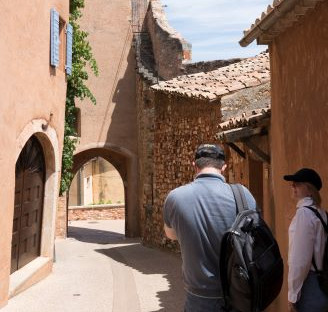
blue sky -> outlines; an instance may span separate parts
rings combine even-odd
[[[272,1],[266,0],[161,0],[170,24],[188,41],[192,44],[192,62],[211,60],[226,59],[236,57],[244,57],[253,56],[266,49],[266,45],[257,46],[255,42],[244,48],[240,47],[238,41],[242,38],[244,29],[249,28],[251,24],[256,20]]]

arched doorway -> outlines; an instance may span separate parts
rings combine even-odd
[[[68,198],[68,221],[81,220],[110,220],[125,219],[125,211],[124,207],[125,193],[123,181],[120,174],[114,166],[102,157],[96,157],[83,164],[82,166],[75,175],[70,186]]]
[[[74,163],[72,171],[74,176],[82,166],[93,158],[100,157],[104,159],[115,167],[119,174],[123,182],[124,190],[125,221],[125,235],[128,237],[138,237],[140,234],[140,229],[138,205],[138,186],[137,161],[136,156],[132,154],[128,151],[122,148],[108,144],[106,144],[99,147],[90,145],[84,150],[80,150],[74,156]]]
[[[95,157],[83,165],[77,172],[72,181],[69,192],[69,206],[83,206],[92,205],[115,204],[120,204],[124,203],[124,186],[123,181],[119,173],[114,166],[102,157]]]
[[[40,255],[41,236],[44,192],[45,176],[45,161],[42,147],[38,139],[33,135],[27,142],[22,150],[16,163],[15,184],[15,195],[13,225],[11,262],[11,273],[15,272],[36,258]]]

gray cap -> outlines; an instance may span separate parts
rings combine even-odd
[[[196,160],[203,157],[208,158],[218,159],[225,160],[225,155],[223,150],[220,146],[212,144],[201,144],[197,149],[195,156],[195,160]]]

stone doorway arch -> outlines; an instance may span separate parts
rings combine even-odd
[[[75,175],[82,166],[90,160],[96,157],[101,157],[113,165],[120,175],[122,179],[124,187],[125,207],[125,235],[128,237],[135,237],[140,236],[140,230],[138,206],[137,179],[138,179],[137,170],[137,161],[136,156],[131,153],[126,149],[108,144],[102,147],[94,146],[88,146],[83,150],[79,150],[74,156],[74,163],[72,173]]]

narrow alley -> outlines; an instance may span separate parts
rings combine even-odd
[[[56,261],[53,268],[53,273],[39,283],[11,299],[6,307],[0,311],[7,312],[76,312],[119,312],[182,311],[184,293],[181,278],[181,261],[179,256],[168,252],[147,248],[141,245],[139,239],[129,239],[124,237],[124,220],[71,221],[69,225],[69,239],[56,240]]]

